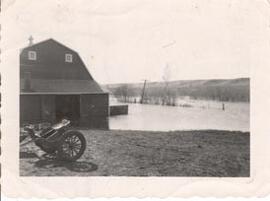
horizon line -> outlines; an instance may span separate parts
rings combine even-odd
[[[238,77],[236,78],[217,78],[201,79],[184,79],[170,80],[167,82],[187,81],[201,81],[218,80],[229,80],[246,79],[250,79],[250,77]],[[141,82],[123,82],[107,83],[103,83],[99,82],[99,84],[104,85],[111,85],[128,84],[143,84],[144,81],[143,78]],[[165,81],[162,80],[158,80],[154,81],[148,80],[146,79],[148,83],[163,82]]]

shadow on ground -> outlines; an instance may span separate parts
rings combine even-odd
[[[52,170],[52,168],[65,168],[71,171],[76,172],[92,172],[97,170],[98,168],[99,167],[95,164],[90,162],[78,161],[70,162],[64,161],[60,161],[53,158],[50,158],[46,157],[43,159],[39,159],[38,161],[34,162],[34,166],[38,168],[48,168]],[[20,158],[38,158],[36,154],[34,153],[20,152]]]
[[[76,172],[90,172],[95,171],[99,168],[98,167],[96,164],[89,162],[78,161],[72,162],[61,161],[50,159],[42,159],[44,160],[40,160],[35,163],[35,166],[39,168],[51,168],[62,167],[66,168],[71,171]]]

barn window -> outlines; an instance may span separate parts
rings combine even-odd
[[[65,62],[73,63],[72,62],[72,58],[73,60],[72,55],[73,54],[65,54]]]
[[[31,60],[36,60],[36,52],[34,51],[28,51],[28,59]]]

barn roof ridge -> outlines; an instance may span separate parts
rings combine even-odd
[[[78,54],[79,56],[78,52],[71,48],[67,46],[53,38],[50,38],[43,40],[37,43],[32,44],[34,45],[28,46],[23,48],[23,50],[26,49],[31,48],[35,46],[39,45],[43,43],[45,43],[49,41],[54,41],[52,42],[56,43],[61,46],[74,52]]]

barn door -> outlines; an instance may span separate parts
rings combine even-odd
[[[59,121],[64,118],[66,118],[70,120],[74,123],[78,122],[80,115],[80,96],[78,95],[57,95],[55,98],[55,108],[56,120]]]

